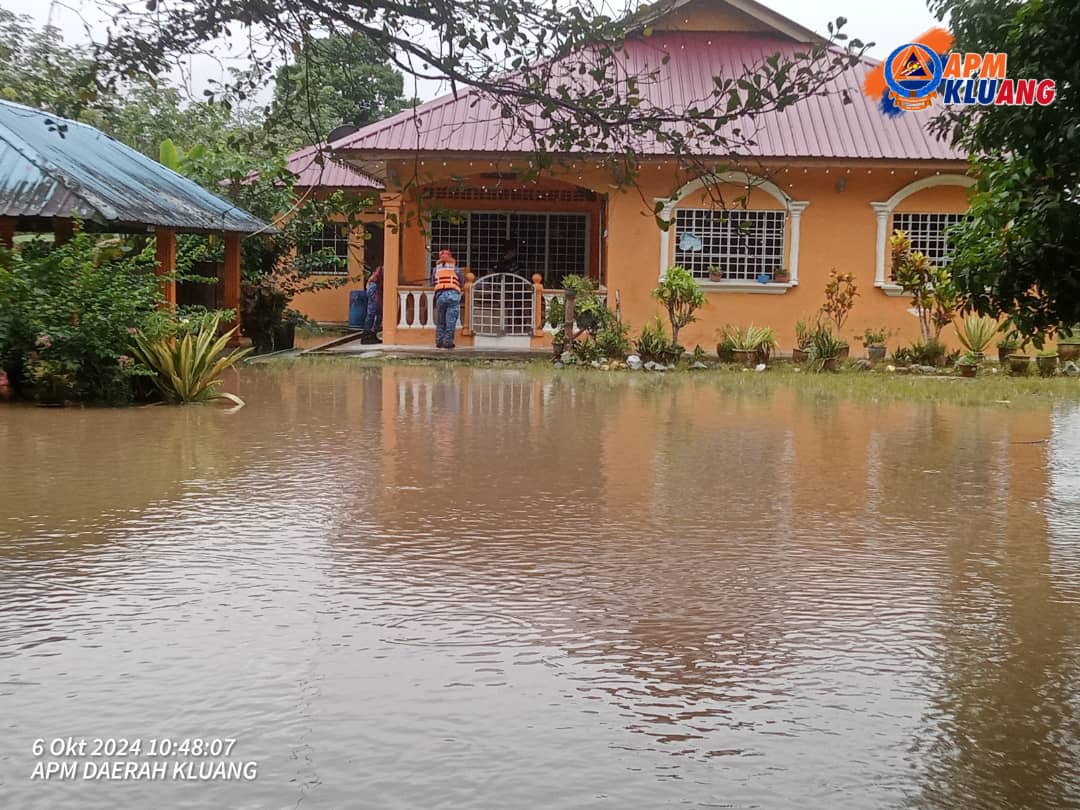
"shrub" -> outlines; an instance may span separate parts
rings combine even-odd
[[[904,291],[912,296],[912,302],[918,317],[923,343],[927,344],[938,339],[943,328],[951,322],[961,302],[959,296],[948,269],[932,265],[924,254],[911,250],[910,238],[904,231],[896,231],[890,239],[890,245],[893,277]]]
[[[821,367],[824,361],[838,357],[842,348],[846,344],[825,325],[819,325],[814,331],[812,335],[809,349],[811,358]]]
[[[683,351],[682,347],[669,340],[665,334],[661,320],[657,316],[651,323],[644,326],[639,335],[634,341],[634,350],[643,360],[666,364],[677,362],[682,355]]]
[[[990,319],[972,315],[964,318],[956,328],[959,341],[966,350],[974,354],[982,354],[990,343],[998,328],[998,324]]]
[[[795,326],[796,348],[805,351],[809,349],[813,333],[813,329],[809,326],[805,320],[798,320]]]
[[[825,302],[822,307],[822,313],[831,318],[835,324],[837,331],[841,330],[854,304],[858,294],[853,273],[838,273],[835,269],[831,269],[825,289]]]
[[[878,329],[869,328],[864,331],[863,335],[859,338],[864,347],[877,346],[883,346],[891,335],[891,331],[883,327]]]
[[[134,334],[133,356],[147,369],[153,373],[152,381],[166,402],[173,403],[202,402],[225,398],[242,405],[242,400],[232,394],[218,390],[222,382],[221,374],[248,354],[252,349],[239,349],[225,354],[226,345],[237,329],[231,330],[220,337],[216,336],[221,316],[215,316],[195,330],[179,335],[166,335],[153,338],[139,331]]]
[[[672,335],[672,344],[677,345],[680,329],[697,319],[696,313],[706,302],[705,294],[691,274],[683,267],[677,265],[669,268],[663,279],[652,294],[667,309]]]
[[[757,351],[763,360],[767,360],[777,345],[774,331],[768,327],[757,327],[750,325],[744,329],[734,326],[728,325],[722,328],[723,339],[732,351]]]
[[[169,314],[157,309],[162,293],[153,271],[155,263],[153,243],[137,254],[122,240],[104,239],[79,231],[65,245],[31,243],[8,255],[0,270],[0,365],[15,385],[41,398],[70,398],[109,404],[125,404],[133,398],[133,378],[141,374],[130,359],[130,330],[137,329],[159,334],[168,328]]]

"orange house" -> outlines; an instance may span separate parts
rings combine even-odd
[[[867,58],[837,78],[829,92],[757,118],[753,147],[738,155],[701,155],[728,198],[745,198],[745,205],[718,207],[701,178],[687,177],[684,168],[660,150],[641,150],[641,170],[633,189],[620,189],[600,160],[584,153],[559,155],[538,179],[531,179],[531,153],[486,101],[466,92],[440,98],[364,128],[331,144],[337,157],[386,180],[381,196],[385,225],[384,343],[433,343],[432,294],[426,283],[434,253],[449,247],[471,274],[457,344],[541,347],[551,342],[540,317],[544,302],[559,294],[564,275],[577,272],[593,279],[633,333],[661,311],[650,293],[670,265],[684,265],[698,280],[708,299],[696,322],[682,332],[682,345],[714,347],[719,328],[726,323],[773,326],[785,352],[793,346],[795,322],[818,311],[830,270],[854,273],[859,295],[843,334],[851,341],[869,326],[893,331],[892,345],[917,339],[918,324],[903,293],[890,280],[886,245],[893,229],[903,229],[936,264],[950,261],[945,229],[965,214],[969,186],[966,158],[925,130],[934,110],[887,119],[862,92],[863,80],[876,63]],[[820,40],[817,35],[752,0],[674,0],[644,34],[628,39],[618,55],[626,72],[656,70],[665,106],[691,106],[714,76],[738,77],[776,52],[791,55]],[[495,272],[507,242],[519,250],[517,274]],[[671,226],[663,230],[655,220],[654,203]]]

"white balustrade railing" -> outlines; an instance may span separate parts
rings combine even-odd
[[[430,288],[418,287],[398,287],[398,329],[435,329],[435,313],[434,290]],[[464,305],[459,312],[458,325],[460,329],[463,325],[463,315]]]

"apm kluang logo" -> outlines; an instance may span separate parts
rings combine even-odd
[[[1008,74],[1008,55],[1004,53],[963,53],[952,51],[953,38],[945,29],[936,28],[897,48],[866,77],[864,91],[870,98],[879,99],[882,111],[889,116],[927,109],[939,100],[943,105],[1021,106],[1050,105],[1056,97],[1056,83],[1051,79],[1009,79]]]

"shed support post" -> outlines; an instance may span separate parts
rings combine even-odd
[[[238,327],[240,323],[239,319],[241,287],[241,234],[234,232],[227,232],[224,237],[223,300],[224,309],[233,309],[236,313],[236,320],[229,324],[227,328]]]
[[[54,244],[58,246],[68,243],[71,239],[74,233],[74,223],[69,219],[53,218],[52,224],[54,239]]]
[[[176,283],[174,275],[176,268],[176,237],[175,230],[160,228],[155,231],[156,255],[156,272],[160,280],[164,307],[174,308],[176,304]]]
[[[0,217],[0,247],[11,249],[14,247],[14,239],[17,221],[14,217]]]

